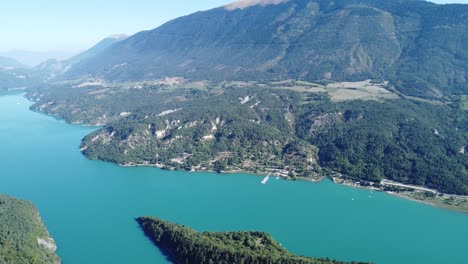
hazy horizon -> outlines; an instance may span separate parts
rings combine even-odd
[[[52,0],[45,3],[39,3],[29,0],[20,0],[13,2],[4,3],[0,12],[0,23],[10,26],[0,28],[0,33],[4,39],[0,44],[0,56],[23,52],[50,54],[63,54],[63,56],[56,56],[60,59],[71,56],[89,48],[110,35],[122,33],[128,35],[132,35],[138,32],[155,28],[175,18],[202,10],[206,10],[224,5],[233,2],[232,0],[208,0],[193,2],[178,0],[169,1],[155,0],[134,0],[130,6],[125,0],[103,1],[84,0],[79,2],[68,2],[56,0]],[[431,2],[442,3],[468,3],[468,0],[434,0]]]

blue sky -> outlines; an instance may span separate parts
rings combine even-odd
[[[0,34],[3,38],[0,42],[0,52],[11,50],[27,50],[40,51],[55,50],[76,51],[86,49],[105,37],[117,33],[133,34],[139,31],[154,28],[171,19],[201,10],[205,10],[223,5],[233,1],[231,0],[80,0],[76,1],[56,0],[15,0],[13,1],[2,1],[0,11]],[[449,2],[468,3],[468,0],[434,0],[434,2],[444,3]]]

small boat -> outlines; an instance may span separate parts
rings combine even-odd
[[[261,182],[262,184],[266,184],[268,182],[270,175],[269,173]]]

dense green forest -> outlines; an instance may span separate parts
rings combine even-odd
[[[416,185],[421,185],[449,193],[468,194],[468,156],[461,152],[468,139],[468,119],[465,111],[460,111],[458,107],[452,109],[448,107],[400,100],[393,100],[380,103],[355,101],[337,105],[337,109],[343,114],[341,119],[330,126],[319,130],[309,139],[311,143],[319,147],[319,160],[321,165],[342,173],[354,179],[377,182],[384,178]],[[310,127],[305,124],[301,129]]]
[[[296,264],[337,264],[346,262],[327,259],[318,259],[307,257],[296,256],[286,250],[279,244],[267,233],[250,231],[251,232],[203,232],[201,233],[187,227],[168,222],[160,219],[147,217],[141,217],[136,219],[147,236],[158,246],[168,254],[173,262],[179,264],[206,264],[210,263],[225,264],[241,263],[260,264],[274,263],[281,264],[293,263]],[[362,262],[348,262],[351,263],[364,263]]]
[[[384,178],[406,183],[426,186],[447,193],[468,194],[468,158],[464,151],[468,138],[468,122],[463,100],[435,101],[412,100],[407,98],[391,99],[332,101],[327,91],[323,92],[300,90],[295,87],[275,87],[271,85],[253,85],[245,87],[237,87],[226,85],[210,85],[199,87],[154,86],[148,85],[140,88],[56,87],[29,91],[29,97],[38,101],[32,108],[63,117],[69,122],[102,123],[107,125],[84,138],[81,146],[84,154],[90,158],[115,162],[121,164],[135,164],[160,165],[172,169],[225,171],[246,171],[261,173],[275,171],[284,176],[293,177],[299,176],[315,178],[335,172],[341,173],[345,178],[377,182]]]
[[[12,198],[4,195],[0,195],[0,264],[55,264],[60,263],[58,256],[51,250],[42,245],[40,245],[38,239],[42,239],[49,242],[49,235],[46,229],[42,223],[37,210],[34,205],[28,202]]]

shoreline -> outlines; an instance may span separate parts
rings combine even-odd
[[[437,208],[460,213],[464,213],[468,214],[468,204],[465,206],[461,207],[461,206],[446,204],[441,201],[437,203],[437,202],[430,200],[423,200],[415,198],[408,194],[403,193],[385,192],[386,193],[393,196],[404,199],[423,204]],[[466,198],[459,198],[465,200],[463,201],[468,201],[468,199]]]
[[[220,173],[216,171],[207,169],[193,169],[189,171],[188,170],[184,170],[168,169],[168,165],[160,164],[145,164],[131,163],[121,164],[113,162],[111,162],[118,166],[127,168],[132,167],[145,167],[158,168],[162,170],[173,171],[178,171],[192,173],[203,173],[203,172],[219,174],[243,174],[255,176],[260,177],[264,177],[273,172],[263,171],[255,173],[255,172],[244,170],[235,170],[223,171]],[[306,179],[306,177],[302,177],[292,178],[284,176],[279,176],[281,179],[286,180],[303,180],[302,178]],[[320,182],[322,179],[319,181],[312,179],[307,180],[310,181]]]
[[[468,196],[457,195],[442,193],[420,186],[413,186],[395,182],[384,179],[382,180],[383,184],[379,184],[380,188],[372,186],[363,186],[358,182],[348,180],[344,180],[340,178],[331,177],[332,181],[336,184],[342,185],[350,187],[382,192],[392,196],[438,208],[461,213],[468,213]],[[385,182],[389,182],[397,184],[401,186],[406,186],[407,190],[401,190],[393,191],[385,190]],[[426,196],[427,192],[435,195],[433,196]],[[445,202],[451,199],[452,204]],[[427,191],[421,191],[425,189]],[[433,194],[437,192],[437,195]]]
[[[396,191],[387,191],[383,189],[383,187],[378,188],[373,186],[363,186],[355,182],[331,176],[322,176],[318,178],[300,177],[293,178],[284,176],[278,176],[283,180],[296,181],[303,181],[315,183],[320,183],[326,179],[330,179],[335,184],[353,188],[357,188],[381,192],[396,197],[410,201],[419,203],[445,210],[462,213],[468,213],[468,196],[452,195],[451,194],[439,193],[443,196],[436,196],[432,199],[428,198],[423,199],[419,199],[413,196],[415,195],[425,193],[419,190],[395,192]],[[181,170],[182,171],[192,173],[200,173],[204,172],[222,174],[245,174],[260,177],[266,176],[269,173],[264,171],[257,173],[249,171],[237,170],[223,171],[220,173],[210,170],[193,169],[189,171]],[[158,168],[162,170],[165,170],[166,165],[162,164],[138,164],[134,163],[122,164],[115,163],[119,166],[124,167],[149,167]],[[457,201],[462,201],[463,207],[455,204],[447,204],[442,201],[450,199],[451,196]],[[430,190],[421,186],[411,186],[413,187]],[[404,186],[410,186],[400,183],[398,183]]]

